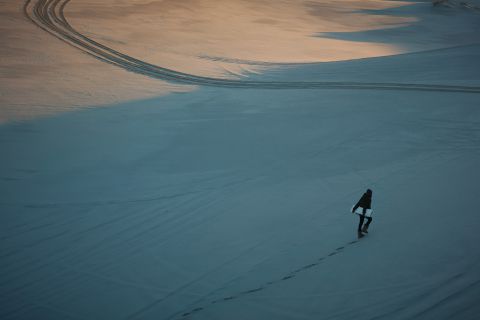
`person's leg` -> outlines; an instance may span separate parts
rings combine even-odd
[[[372,220],[372,218],[370,217],[366,217],[367,219],[367,221],[365,225],[363,226],[362,231],[362,232],[367,233],[368,233],[368,228]]]
[[[362,226],[364,222],[364,217],[365,219],[364,215],[359,215],[360,221],[359,219],[358,232],[361,232]]]
[[[368,227],[372,221],[372,217],[367,217],[367,222],[365,226],[366,226],[367,229]]]

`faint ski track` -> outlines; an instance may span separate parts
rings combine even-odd
[[[82,257],[88,260],[93,256],[97,257],[106,251],[119,250],[123,251],[123,259],[127,259],[138,252],[135,248],[141,247],[145,250],[152,241],[163,246],[171,236],[185,227],[185,220],[191,221],[196,211],[209,206],[219,197],[215,192],[229,188],[233,188],[241,184],[256,179],[246,178],[245,179],[224,181],[221,188],[210,186],[199,191],[189,193],[187,198],[179,197],[167,198],[175,201],[156,209],[151,212],[146,212],[140,221],[138,216],[129,212],[119,216],[115,215],[86,228],[68,227],[72,225],[77,225],[77,221],[85,219],[85,215],[64,224],[68,230],[61,232],[25,245],[23,248],[27,250],[54,239],[60,239],[68,235],[74,243],[84,235],[95,231],[99,234],[102,230],[107,231],[101,245],[95,244],[83,250],[89,253]],[[7,279],[2,285],[14,282],[22,278],[31,271],[25,270],[34,265],[36,272],[50,268],[54,265],[61,265],[66,271],[68,265],[75,265],[76,253],[63,250],[57,250],[49,255],[50,261],[42,263],[36,259],[31,259],[26,256],[13,257],[19,253],[17,249],[5,253],[3,258],[8,256],[10,263],[14,259],[14,265],[17,271],[16,275]],[[181,217],[167,214],[179,206],[189,206],[187,213]],[[180,288],[165,293],[164,300],[180,292],[185,295],[185,290]],[[28,282],[13,290],[20,291],[36,284],[33,282]],[[169,224],[169,232],[154,232],[160,227],[167,223]],[[91,275],[101,279],[101,274],[94,271],[90,273],[83,273],[83,276]],[[131,250],[124,250],[124,243],[136,243]],[[128,227],[124,228],[112,227],[122,221],[127,223]],[[150,233],[157,233],[162,236],[150,239]],[[162,219],[158,220],[158,210],[162,211]],[[205,181],[215,182],[217,178],[202,180]],[[89,207],[81,206],[77,210],[85,210]],[[197,201],[208,199],[199,206]],[[198,281],[198,279],[188,283],[186,287]],[[107,266],[120,261],[116,261],[102,266]],[[95,214],[96,210],[90,210],[91,214]],[[61,211],[62,207],[53,206]],[[106,281],[115,282],[114,278]],[[146,236],[149,240],[145,241]]]
[[[184,319],[197,313],[205,309],[214,304],[227,302],[233,300],[240,298],[246,295],[250,295],[264,290],[271,286],[284,281],[294,278],[298,274],[305,271],[318,266],[325,260],[335,255],[340,253],[349,246],[353,245],[359,242],[361,240],[354,240],[349,242],[342,246],[338,247],[331,252],[325,255],[318,258],[313,262],[309,264],[305,265],[294,270],[277,279],[268,281],[254,288],[249,289],[227,296],[206,302],[202,305],[193,308],[189,311],[181,313],[181,312],[175,314],[168,318],[168,320],[175,319]]]
[[[104,206],[109,206],[113,205],[135,203],[160,201],[161,200],[168,200],[202,192],[203,191],[194,191],[190,192],[163,196],[150,197],[133,199],[119,200],[98,201],[82,202],[63,202],[41,203],[0,203],[1,206],[20,206],[37,209],[40,208],[68,207],[81,207]]]
[[[18,299],[24,301],[25,304],[28,305],[36,307],[42,309],[42,308],[59,315],[65,318],[62,319],[69,319],[84,320],[87,319],[76,314],[73,314],[69,312],[62,309],[56,308],[49,305],[48,304],[30,300],[26,300],[24,296],[19,296]],[[22,306],[22,307],[8,313],[4,314],[2,314],[2,317],[6,319],[8,317],[12,315],[18,314],[18,313],[23,311],[24,310],[24,306]],[[11,291],[8,295],[12,295]]]
[[[208,302],[201,304],[199,300],[191,305],[198,306],[187,311],[178,312],[166,319],[171,320],[176,319],[178,320],[182,320],[203,310],[214,304],[228,301],[240,298],[244,296],[259,292],[275,284],[294,278],[297,274],[318,266],[325,260],[330,258],[342,252],[349,247],[361,241],[365,241],[366,240],[357,239],[340,246],[328,253],[305,265],[285,274],[283,277],[268,281],[251,289],[246,290]],[[374,183],[373,180],[370,184],[375,186],[379,182],[389,177],[387,176],[378,178]],[[359,189],[354,192],[348,194],[349,197],[355,193],[359,193]],[[402,168],[394,172],[398,173],[406,169]],[[460,274],[452,278],[455,278],[461,276]],[[208,293],[205,297],[210,295],[212,293]],[[214,290],[216,293],[218,290]],[[234,279],[235,281],[238,277]],[[224,287],[220,289],[226,288]]]
[[[160,303],[172,296],[182,291],[190,286],[195,283],[209,275],[219,270],[225,266],[232,263],[236,261],[243,256],[263,244],[260,242],[248,248],[232,258],[219,265],[196,278],[186,283],[180,287],[173,290],[166,295],[158,299],[147,305],[141,309],[130,315],[125,319],[134,319],[149,310],[150,310]],[[204,308],[196,308],[202,310]]]
[[[480,93],[480,87],[470,86],[436,85],[428,84],[388,83],[309,81],[290,82],[286,81],[257,81],[224,79],[200,76],[181,72],[157,66],[124,54],[91,39],[77,31],[70,25],[65,16],[64,9],[71,0],[27,0],[24,5],[24,15],[40,28],[72,46],[100,60],[122,68],[126,70],[154,78],[183,84],[230,88],[275,89],[359,89],[425,91],[448,92]]]
[[[198,57],[205,60],[216,61],[234,64],[254,65],[263,66],[292,66],[305,65],[318,64],[318,62],[271,62],[251,60],[242,59],[238,59],[223,57],[212,56],[206,55],[199,55]]]

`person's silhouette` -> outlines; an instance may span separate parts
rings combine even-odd
[[[367,209],[371,209],[372,194],[372,190],[371,189],[367,189],[367,190],[362,196],[355,206],[352,209],[353,214],[359,207],[363,209],[361,214],[359,214],[359,219],[360,217],[358,228],[358,236],[361,237],[363,236],[363,233],[368,233],[368,228],[370,224],[372,221],[372,217],[366,217],[365,215],[367,211]],[[363,225],[365,218],[367,219],[367,224]]]

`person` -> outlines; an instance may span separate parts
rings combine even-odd
[[[359,214],[360,222],[359,220],[358,231],[358,236],[361,237],[363,236],[363,233],[368,233],[368,228],[370,224],[372,221],[372,217],[366,217],[365,215],[367,211],[367,209],[371,209],[372,194],[372,190],[371,189],[367,189],[367,190],[362,196],[355,206],[351,209],[353,214],[359,207],[362,208],[362,214]],[[367,219],[367,224],[363,225],[365,218]]]

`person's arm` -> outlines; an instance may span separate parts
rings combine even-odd
[[[362,201],[364,197],[362,194],[362,197],[360,199],[353,208],[352,210],[352,214],[353,213],[357,210],[360,205],[360,204]]]

